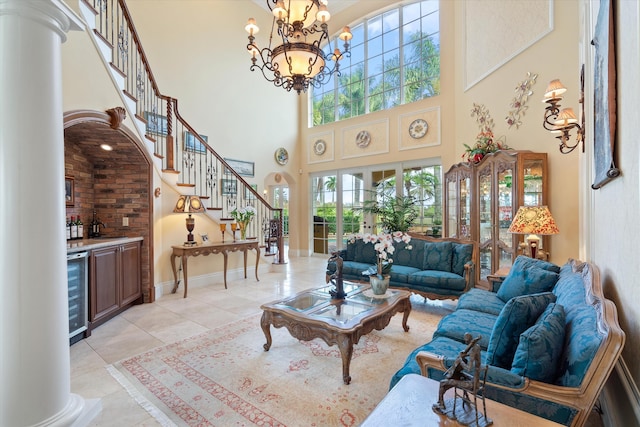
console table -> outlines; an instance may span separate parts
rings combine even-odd
[[[256,250],[256,257],[255,272],[256,280],[259,281],[258,274],[258,269],[260,254],[259,242],[256,240],[243,240],[226,243],[215,243],[191,246],[180,245],[172,247],[171,261],[174,278],[174,285],[172,293],[176,292],[179,286],[178,273],[176,266],[176,257],[182,257],[182,264],[184,280],[184,298],[187,298],[188,282],[188,258],[196,256],[214,254],[222,254],[224,258],[224,281],[225,289],[227,289],[227,265],[229,252],[242,251],[244,254],[244,277],[247,278],[247,250]]]

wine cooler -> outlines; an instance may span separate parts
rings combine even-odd
[[[69,333],[70,345],[84,338],[88,323],[88,252],[69,253],[67,257],[68,289],[69,317]]]

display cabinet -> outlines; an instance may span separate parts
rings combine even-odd
[[[512,220],[520,206],[547,205],[547,153],[509,150],[496,152],[485,156],[481,162],[473,164],[467,162],[455,165],[445,174],[445,219],[445,236],[476,240],[479,245],[479,255],[476,261],[478,274],[477,283],[488,286],[487,276],[503,267],[509,267],[519,253],[518,249],[525,236],[507,232]],[[542,249],[549,251],[549,240],[546,235],[542,240]]]

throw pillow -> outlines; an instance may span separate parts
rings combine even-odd
[[[500,287],[497,293],[498,297],[505,302],[516,296],[526,295],[543,292],[551,291],[558,280],[559,274],[536,267],[529,267],[524,269],[511,270]]]
[[[518,269],[524,269],[532,267],[536,267],[540,268],[557,273],[561,272],[560,271],[560,266],[546,261],[532,258],[528,256],[521,255],[516,258],[513,265],[513,268]]]
[[[443,242],[429,242],[424,245],[424,257],[423,270],[434,270],[447,272],[451,272],[452,258],[452,243],[447,241]]]
[[[452,250],[453,253],[452,258],[452,268],[451,272],[463,276],[465,271],[464,267],[467,262],[472,260],[473,250],[473,244],[454,244]]]
[[[498,316],[494,325],[487,349],[486,360],[487,364],[510,370],[515,352],[519,342],[519,338],[522,333],[535,323],[538,318],[550,303],[555,302],[556,296],[550,292],[545,292],[534,294],[515,297],[510,299],[505,305]]]
[[[563,351],[565,332],[565,312],[562,305],[552,302],[533,325],[520,335],[519,343],[516,349],[511,369],[513,373],[535,380],[551,383],[556,379],[558,366]]]

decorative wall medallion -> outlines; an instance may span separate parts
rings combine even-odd
[[[425,136],[428,130],[428,124],[426,120],[418,118],[412,121],[409,127],[409,133],[411,137],[415,139],[419,139]]]
[[[286,149],[281,147],[276,150],[275,155],[275,159],[278,164],[282,165],[286,165],[288,161],[288,153]]]
[[[275,174],[274,179],[277,182],[275,183],[280,183],[282,179],[282,176],[279,174]]]
[[[356,139],[356,145],[361,148],[365,148],[370,144],[371,140],[371,136],[369,132],[365,130],[362,130],[357,134]]]
[[[314,144],[314,151],[316,155],[321,155],[325,153],[326,149],[326,143],[323,139],[318,139]]]

